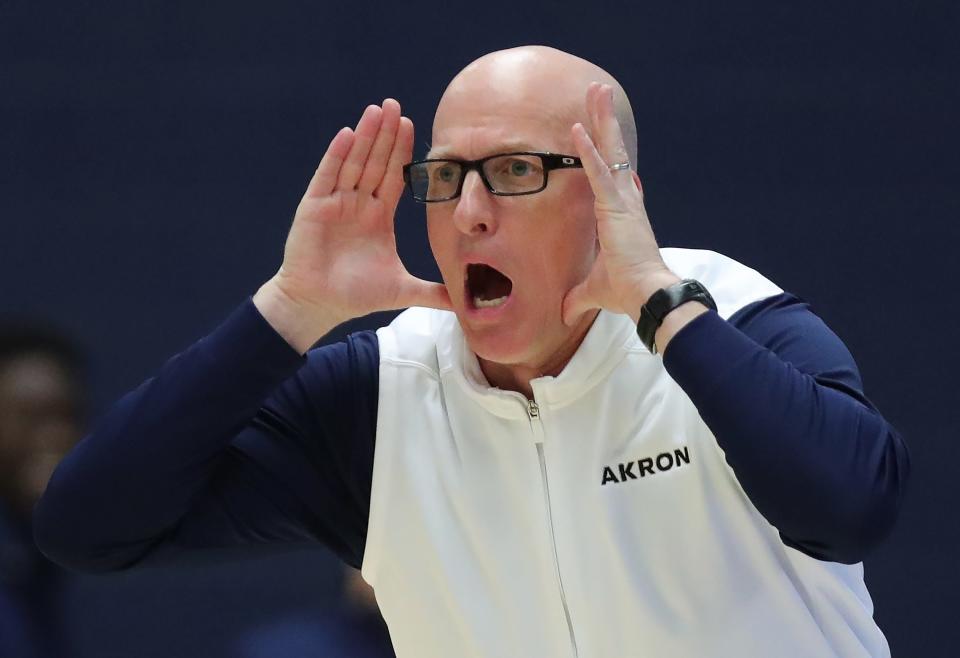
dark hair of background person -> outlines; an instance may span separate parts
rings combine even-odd
[[[79,380],[82,376],[86,365],[86,359],[77,343],[60,330],[46,323],[33,320],[13,319],[0,319],[0,366],[8,360],[26,355],[43,355],[51,358],[73,377]]]

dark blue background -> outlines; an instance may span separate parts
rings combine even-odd
[[[425,152],[433,110],[446,81],[471,59],[493,49],[526,43],[547,43],[596,61],[620,79],[635,104],[647,206],[661,244],[715,249],[747,263],[806,299],[850,347],[860,364],[868,395],[904,434],[915,458],[912,486],[897,530],[866,564],[866,578],[876,604],[876,616],[898,656],[948,656],[960,641],[954,616],[960,579],[957,498],[958,428],[957,274],[960,86],[960,11],[956,2],[888,1],[865,3],[675,0],[653,3],[508,3],[140,2],[0,2],[0,313],[45,315],[77,334],[93,356],[92,396],[95,412],[155,370],[163,360],[205,333],[276,270],[293,210],[326,144],[340,126],[354,123],[365,105],[394,95],[416,123],[418,154]],[[437,278],[423,228],[423,210],[404,200],[396,221],[401,253],[415,274]],[[180,608],[189,597],[174,589],[157,595]],[[199,629],[179,619],[167,626]],[[200,615],[217,616],[211,604]]]

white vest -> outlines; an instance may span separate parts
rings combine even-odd
[[[534,399],[489,387],[453,313],[414,308],[378,332],[380,356],[378,416],[370,514],[362,574],[373,587],[400,658],[819,657],[889,656],[888,644],[872,618],[873,605],[864,584],[862,566],[819,561],[783,544],[776,529],[752,505],[691,401],[666,372],[661,359],[644,349],[628,316],[601,312],[571,361],[559,376],[532,380]],[[665,262],[678,276],[700,279],[711,292],[724,319],[752,302],[783,292],[756,272],[716,252],[664,248]],[[635,478],[620,477],[630,461]]]

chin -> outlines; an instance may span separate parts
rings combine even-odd
[[[480,329],[471,329],[461,324],[469,348],[482,360],[505,365],[532,365],[537,359],[537,338],[542,338],[542,335],[530,335],[526,332],[506,327],[488,327]]]

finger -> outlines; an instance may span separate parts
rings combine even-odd
[[[572,129],[573,140],[595,197],[601,205],[612,207],[619,206],[619,193],[617,185],[608,166],[588,134],[582,124],[576,123]]]
[[[349,152],[354,140],[354,134],[351,128],[343,127],[332,140],[320,162],[305,192],[305,197],[319,197],[329,195],[335,187],[341,167]]]
[[[596,122],[595,133],[600,154],[609,165],[620,163],[629,162],[629,160],[620,125],[615,113],[613,88],[609,85],[604,84],[598,86],[595,92],[595,118]],[[625,169],[614,172],[615,178],[619,180],[630,179],[629,170]]]
[[[411,275],[401,283],[396,302],[396,308],[407,308],[417,306],[452,311],[453,307],[447,289],[443,284],[422,280]]]
[[[396,137],[401,115],[401,109],[399,103],[393,99],[386,99],[383,104],[381,124],[375,141],[365,164],[357,189],[364,192],[371,192],[378,187],[383,177]]]
[[[355,130],[354,142],[346,159],[341,168],[336,186],[337,190],[353,190],[360,178],[369,153],[380,127],[382,116],[382,111],[380,107],[375,105],[370,105],[365,110]]]
[[[591,134],[598,142],[600,138],[600,127],[599,116],[597,112],[597,96],[600,89],[600,84],[596,82],[592,82],[588,87],[587,94],[587,112],[590,123]]]
[[[403,190],[404,183],[402,173],[403,165],[412,159],[412,155],[414,136],[414,127],[412,121],[406,117],[401,117],[398,128],[398,133],[392,149],[386,171],[381,183],[374,195],[395,207]]]
[[[563,322],[568,326],[574,326],[583,313],[601,306],[593,300],[593,294],[591,290],[591,276],[587,280],[573,287],[565,296],[563,300],[561,309]]]

